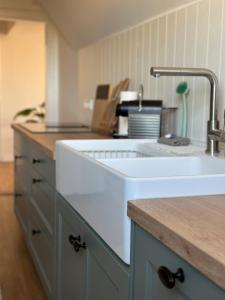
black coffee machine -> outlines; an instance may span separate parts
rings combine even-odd
[[[133,101],[129,101],[123,102],[117,105],[116,114],[119,120],[119,127],[117,136],[120,137],[120,130],[124,133],[127,129],[127,134],[121,136],[123,138],[127,137],[130,138],[138,138],[157,139],[160,137],[161,131],[161,125],[162,113],[163,101],[159,100],[137,100]],[[128,128],[123,128],[126,126]]]

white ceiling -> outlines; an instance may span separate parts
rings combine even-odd
[[[103,38],[111,34],[134,25],[144,20],[173,8],[194,1],[192,0],[38,0],[51,18],[71,44],[76,48],[84,46],[92,42]]]

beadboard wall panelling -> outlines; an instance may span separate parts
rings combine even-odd
[[[206,129],[209,112],[209,82],[203,78],[174,78],[164,77],[156,79],[149,75],[150,66],[167,66],[204,67],[212,69],[217,75],[219,80],[218,101],[218,114],[221,122],[223,122],[223,113],[225,101],[225,0],[200,0],[149,20],[138,26],[112,36],[80,50],[79,55],[79,85],[80,89],[81,109],[84,113],[83,102],[94,97],[97,84],[110,82],[114,84],[123,78],[127,77],[131,79],[130,89],[137,89],[140,83],[144,84],[146,99],[163,99],[165,106],[180,106],[180,100],[175,91],[178,83],[183,79],[187,80],[190,87],[190,92],[188,101],[189,117],[189,126],[188,135],[197,143],[204,143],[206,139]],[[86,121],[91,121],[91,115],[86,113]]]

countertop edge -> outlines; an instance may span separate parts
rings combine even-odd
[[[39,141],[35,136],[37,137],[37,134],[34,134],[30,132],[26,129],[23,128],[22,125],[18,124],[12,124],[11,127],[14,130],[22,134],[30,139],[42,148],[45,153],[51,158],[54,160],[54,153],[47,147],[45,147],[43,143],[39,142]],[[42,135],[46,133],[38,133],[38,135],[42,134]]]
[[[189,263],[203,274],[209,279],[217,285],[223,289],[225,289],[225,265],[221,264],[217,259],[195,245],[169,228],[136,206],[135,204],[138,200],[128,201],[128,216],[138,225],[146,231],[179,256]],[[201,257],[201,259],[198,258]]]
[[[24,136],[28,138],[33,142],[37,144],[45,153],[47,155],[52,159],[55,160],[55,142],[59,140],[79,140],[88,139],[88,140],[92,139],[96,140],[97,139],[112,139],[112,136],[101,131],[87,132],[63,132],[55,133],[57,132],[52,133],[44,132],[41,133],[37,132],[33,133],[28,130],[25,128],[23,128],[22,124],[16,123],[12,124],[11,123],[11,128]]]

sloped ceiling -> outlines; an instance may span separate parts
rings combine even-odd
[[[36,10],[41,10],[38,2],[33,0],[0,0],[0,9],[19,9]]]
[[[134,25],[144,20],[173,8],[191,2],[195,2],[192,0],[38,0],[51,19],[53,20],[55,24],[74,47],[78,48],[105,37],[113,33]]]
[[[42,9],[40,6],[39,2],[32,0],[0,0],[0,18],[3,19],[7,19],[11,20],[11,19],[15,20],[17,19],[26,20],[41,21],[45,21],[46,19]]]

